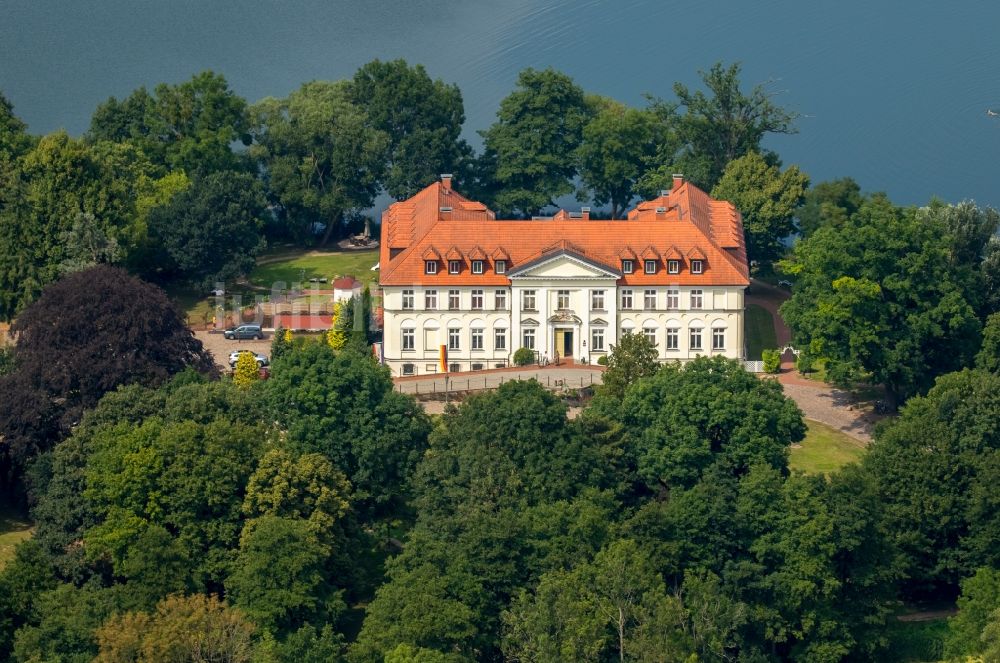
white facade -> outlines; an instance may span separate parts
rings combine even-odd
[[[449,371],[471,371],[511,365],[514,351],[527,346],[552,361],[557,357],[592,363],[608,353],[623,332],[644,333],[654,341],[662,361],[689,360],[701,355],[720,355],[741,360],[744,356],[743,310],[745,286],[622,286],[620,273],[563,251],[509,273],[507,286],[456,285],[452,286],[383,286],[384,329],[383,348],[385,360],[395,376],[437,373],[440,345],[448,345]]]

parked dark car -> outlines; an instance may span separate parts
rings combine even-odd
[[[234,340],[259,339],[263,339],[264,337],[261,326],[254,324],[246,324],[224,330],[224,338]]]

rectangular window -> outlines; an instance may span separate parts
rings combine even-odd
[[[482,310],[484,307],[484,291],[480,289],[473,289],[471,295],[471,308],[474,310]]]
[[[495,272],[498,274],[506,274],[506,260],[495,260]]]
[[[405,328],[401,330],[402,336],[402,350],[406,351],[409,350],[411,351],[415,349],[415,330],[411,328]]]
[[[622,262],[622,270],[623,274],[632,274],[634,271],[634,264],[633,260],[629,259],[623,259]]]
[[[481,260],[473,260],[471,264],[471,270],[473,274],[482,274],[484,270],[483,261]]]
[[[605,350],[605,329],[592,329],[592,343],[591,352],[601,352]]]
[[[402,364],[402,375],[407,376],[416,375],[416,368],[415,364],[410,363]]]
[[[703,271],[703,260],[691,260],[691,274],[701,274]]]
[[[668,273],[673,274],[678,274],[680,270],[680,264],[679,260],[667,260]]]
[[[535,349],[535,329],[523,329],[523,347],[533,350]]]
[[[502,328],[496,328],[494,334],[494,349],[497,351],[505,351],[507,346],[506,341],[506,329]]]
[[[667,299],[667,309],[679,309],[679,289],[669,288],[666,293]]]
[[[557,309],[561,310],[565,310],[570,308],[570,291],[566,290],[558,290],[557,293]]]
[[[495,290],[495,299],[494,310],[507,310],[507,290]]]
[[[633,291],[630,289],[623,289],[621,293],[621,308],[627,310],[632,309],[633,301]]]
[[[656,339],[656,328],[648,327],[643,329],[643,334],[645,338],[648,342],[654,346],[657,346]]]
[[[449,290],[448,306],[449,310],[458,310],[460,307],[460,290]]]
[[[647,259],[644,262],[645,274],[656,274],[656,261]]]
[[[449,342],[448,344],[449,350],[460,350],[460,329],[456,328],[449,328],[448,331]]]
[[[437,262],[429,260],[425,262],[425,274],[437,274]]]
[[[701,309],[703,304],[703,291],[700,289],[695,289],[691,291],[691,309]]]
[[[702,350],[702,328],[690,328],[690,350]]]
[[[666,350],[678,350],[679,346],[679,328],[666,328]]]
[[[713,328],[712,333],[712,346],[713,350],[725,350],[725,328]]]
[[[593,290],[591,293],[591,309],[595,311],[603,311],[605,307],[605,290]]]
[[[450,363],[449,366],[449,372],[455,373],[460,372],[461,372],[461,368],[460,364],[456,363]]]
[[[458,274],[460,270],[460,261],[456,260],[450,260],[448,264],[449,265],[448,269],[450,274]]]
[[[414,290],[402,290],[402,309],[408,310],[412,310],[414,307]]]
[[[527,311],[535,311],[535,290],[526,290],[522,292],[522,310]]]
[[[473,328],[471,331],[471,350],[484,350],[484,330],[481,328]]]
[[[437,310],[437,290],[425,290],[425,309],[430,310]]]
[[[644,292],[644,308],[647,310],[656,310],[656,303],[657,298],[655,289],[646,289]]]

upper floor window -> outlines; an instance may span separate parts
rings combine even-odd
[[[484,306],[484,291],[480,289],[473,289],[471,295],[471,308],[475,310],[482,310]]]
[[[473,260],[471,266],[471,270],[473,274],[482,274],[484,270],[484,265],[482,260]]]
[[[647,310],[655,310],[657,301],[656,290],[654,289],[646,289],[644,292],[644,308]]]
[[[565,310],[570,308],[570,291],[566,290],[558,290],[557,293],[557,309],[561,310]]]
[[[656,338],[656,328],[651,327],[643,328],[643,334],[645,338],[651,345],[655,346],[657,345]]]
[[[415,330],[411,328],[404,328],[401,330],[402,350],[407,351],[411,351],[415,349]]]
[[[656,261],[648,259],[644,261],[644,270],[646,274],[656,274]]]
[[[666,290],[667,304],[667,309],[679,309],[679,290],[675,288],[671,288]]]
[[[507,266],[506,260],[495,260],[495,272],[498,274],[505,274]]]
[[[425,263],[425,274],[436,274],[438,266],[436,261],[431,260],[427,260]]]
[[[536,311],[535,298],[535,290],[524,290],[522,293],[522,310],[529,311]]]
[[[702,350],[702,328],[692,327],[689,331],[690,340],[689,345],[690,350]]]
[[[461,329],[457,328],[448,328],[448,346],[449,350],[460,350],[460,343]]]
[[[700,289],[691,290],[691,309],[701,309],[703,305],[703,291]]]
[[[677,350],[679,347],[679,328],[668,328],[666,330],[666,350]]]
[[[409,310],[414,308],[414,290],[402,290],[402,309],[405,309]]]
[[[456,260],[449,260],[448,269],[450,274],[458,274],[460,270],[460,261]]]
[[[460,290],[449,290],[449,294],[448,307],[451,310],[456,310],[460,308]]]
[[[691,272],[694,274],[701,274],[703,271],[703,260],[691,260]]]
[[[472,328],[470,337],[471,339],[471,350],[484,350],[484,330],[481,328]]]
[[[495,328],[494,333],[494,349],[498,351],[506,350],[506,343],[507,337],[505,328]]]
[[[495,290],[495,301],[494,310],[507,310],[507,290]]]
[[[591,293],[591,309],[597,311],[601,311],[605,309],[605,290],[593,290]]]
[[[437,309],[437,290],[425,290],[425,309],[429,310],[433,310]]]
[[[680,270],[680,261],[675,259],[669,260],[667,262],[668,273],[673,274],[678,274]]]
[[[622,259],[622,272],[625,274],[632,274],[634,271],[634,263],[632,259]]]
[[[632,308],[633,302],[633,291],[630,289],[623,289],[621,292],[621,308],[626,310]]]
[[[712,350],[725,350],[725,328],[712,328]]]

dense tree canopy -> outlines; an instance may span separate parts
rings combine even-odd
[[[798,279],[792,298],[781,307],[781,314],[792,329],[797,344],[826,359],[829,376],[844,381],[863,379],[885,386],[891,401],[928,389],[936,376],[968,364],[978,346],[980,323],[969,300],[967,271],[954,268],[949,229],[931,216],[918,216],[914,210],[897,208],[882,196],[867,201],[844,225],[822,227],[806,240],[799,242],[784,268]]]
[[[711,194],[714,198],[730,201],[742,214],[748,256],[750,260],[768,264],[781,257],[784,251],[783,241],[795,231],[794,218],[796,208],[802,203],[809,180],[795,165],[781,172],[777,166],[769,165],[757,151],[730,161]]]
[[[249,174],[237,173],[212,173],[194,180],[190,187],[174,195],[167,204],[153,209],[149,218],[149,232],[154,244],[162,248],[163,256],[161,268],[168,275],[172,275],[208,290],[217,282],[230,281],[249,272],[255,266],[255,258],[265,245],[263,234],[266,203],[263,190],[258,180]]]
[[[481,133],[484,139],[485,160],[495,167],[489,175],[494,192],[493,199],[499,210],[530,216],[553,204],[555,198],[573,192],[573,179],[577,172],[574,154],[581,142],[584,128],[593,113],[584,92],[569,76],[550,69],[540,71],[528,68],[519,74],[517,88],[503,100],[497,113],[497,122]]]
[[[4,476],[40,451],[49,448],[79,422],[85,408],[94,407],[103,395],[123,384],[137,383],[157,386],[189,365],[210,374],[216,369],[163,291],[114,268],[103,266],[75,272],[46,288],[41,297],[21,314],[11,329],[17,341],[13,354],[16,370],[0,379],[0,401],[10,405],[0,409],[0,434],[4,439],[2,463]]]
[[[798,230],[803,238],[808,237],[821,227],[827,225],[843,225],[861,206],[863,199],[860,187],[852,178],[847,177],[818,183],[806,191],[804,202],[796,211]]]
[[[422,65],[410,66],[403,60],[384,62],[375,60],[359,68],[350,82],[350,95],[354,103],[363,109],[372,125],[388,135],[390,140],[387,170],[382,185],[389,195],[399,200],[409,197],[437,179],[440,174],[457,172],[471,155],[471,149],[460,137],[464,116],[462,96],[457,86],[431,79]]]
[[[390,145],[390,135],[376,127],[363,108],[352,99],[350,82],[313,81],[305,84],[284,99],[267,98],[251,107],[253,144],[251,154],[264,169],[268,188],[287,216],[288,234],[300,240],[309,237],[315,224],[326,225],[322,243],[339,233],[345,212],[370,207],[379,189],[385,170],[386,155]]]

